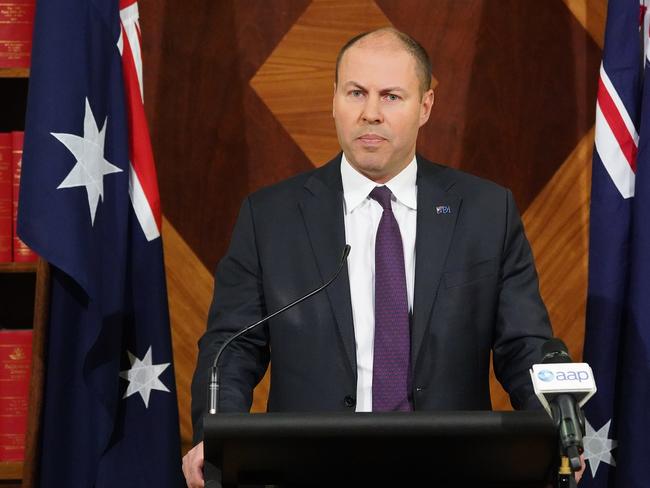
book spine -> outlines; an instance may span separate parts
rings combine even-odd
[[[12,245],[13,200],[12,171],[12,138],[10,133],[0,133],[0,262],[11,262],[13,258]]]
[[[32,262],[37,260],[37,255],[17,236],[17,222],[19,195],[20,181],[23,147],[24,133],[20,131],[12,131],[13,181],[13,260],[16,262]]]
[[[0,2],[0,68],[29,68],[30,64],[33,24],[35,8],[35,0],[9,0]]]
[[[28,407],[32,352],[32,330],[0,330],[0,461],[24,461],[25,439]]]

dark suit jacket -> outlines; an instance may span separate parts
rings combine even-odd
[[[551,335],[547,312],[538,292],[538,282],[531,251],[510,191],[490,182],[447,167],[436,165],[418,157],[416,262],[411,341],[413,400],[415,410],[457,410],[490,409],[489,378],[490,355],[493,351],[495,374],[508,392],[514,408],[525,408],[536,403],[527,369],[540,358],[540,347]],[[228,252],[217,267],[214,298],[205,335],[199,341],[200,351],[192,388],[192,410],[196,442],[202,438],[201,417],[205,410],[209,369],[217,350],[228,336],[318,286],[336,270],[345,242],[340,155],[323,167],[297,176],[252,194],[243,203]],[[332,286],[232,344],[222,357],[220,411],[249,411],[253,390],[272,359],[268,411],[354,411],[356,388],[356,354],[348,275],[345,268]],[[438,213],[437,206],[449,206],[450,213]]]

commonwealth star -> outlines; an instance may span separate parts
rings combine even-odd
[[[83,136],[66,133],[50,133],[57,139],[75,156],[76,163],[70,172],[56,189],[79,187],[83,186],[86,190],[91,218],[91,223],[93,226],[99,201],[103,197],[104,190],[103,177],[108,174],[122,172],[120,168],[107,161],[104,157],[104,147],[107,118],[101,130],[98,128],[88,100],[86,97],[85,102],[84,131]]]
[[[131,365],[130,369],[119,372],[120,377],[129,381],[129,384],[123,398],[126,398],[136,393],[139,393],[146,407],[148,407],[151,390],[157,390],[169,392],[169,389],[160,381],[159,376],[171,363],[156,364],[152,364],[152,348],[150,347],[142,360],[138,358],[129,351],[127,351]]]

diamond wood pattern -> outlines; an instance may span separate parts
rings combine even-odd
[[[584,330],[587,284],[589,211],[591,174],[591,161],[595,131],[591,130],[582,140],[566,161],[527,210],[523,217],[524,224],[532,246],[540,276],[540,289],[548,309],[556,334],[563,338],[570,347],[573,359],[582,358],[582,341]]]
[[[172,327],[172,339],[176,384],[180,417],[180,427],[183,451],[185,452],[191,447],[192,429],[190,410],[191,403],[190,388],[198,351],[195,343],[205,330],[209,306],[212,300],[213,276],[202,263],[168,220],[163,218],[163,240],[165,259],[165,267],[169,299],[170,318]],[[253,411],[266,411],[266,398],[268,394],[268,378],[266,377],[255,391]]]
[[[604,44],[604,35],[607,11],[607,0],[563,0],[567,7],[584,28],[591,36],[598,45],[602,48]]]
[[[250,84],[282,125],[314,165],[322,165],[340,150],[335,131],[332,116],[332,102],[335,61],[338,51],[347,40],[358,33],[385,26],[391,26],[390,22],[372,0],[343,1],[339,0],[314,0],[253,77]]]
[[[540,291],[548,309],[555,334],[565,341],[574,360],[581,360],[583,350],[587,284],[590,191],[591,187],[591,162],[594,138],[593,127],[581,140],[571,154],[544,188],[523,215],[524,224],[535,258],[540,280]],[[565,0],[567,6],[602,49],[604,40],[607,0]],[[493,407],[499,411],[511,408],[506,394],[492,373],[490,383]]]
[[[529,3],[518,0],[384,0],[244,1],[216,3],[205,0],[190,0],[182,9],[172,0],[140,0],[145,68],[145,96],[159,172],[164,210],[169,221],[164,236],[183,441],[190,443],[189,385],[196,355],[196,341],[205,328],[205,318],[212,295],[212,271],[227,245],[240,202],[247,193],[328,160],[339,150],[330,111],[335,55],[342,44],[355,33],[390,24],[416,37],[431,53],[437,82],[436,101],[430,122],[423,128],[417,147],[426,157],[484,176],[512,189],[522,214],[539,269],[541,289],[557,334],[566,340],[573,355],[579,358],[583,337],[590,156],[597,73],[607,0],[547,0]],[[505,394],[493,383],[493,407],[510,408]],[[266,379],[255,396],[254,410],[264,411]]]
[[[563,339],[566,343],[573,359],[577,361],[581,359],[583,346],[587,284],[589,208],[591,176],[591,160],[594,138],[593,128],[586,135],[523,215],[524,226],[534,254],[540,282],[540,291],[547,307],[555,335]],[[493,407],[498,410],[511,409],[508,397],[492,373],[490,382]]]

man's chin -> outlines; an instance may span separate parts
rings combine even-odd
[[[380,162],[376,162],[362,162],[353,166],[356,170],[368,178],[379,183],[381,183],[384,178],[385,180],[386,172],[386,165]]]
[[[364,173],[371,172],[381,172],[386,165],[386,157],[375,152],[365,151],[361,152],[355,151],[352,155],[354,159],[349,161],[356,169]]]
[[[377,174],[381,173],[384,169],[385,165],[383,161],[371,160],[363,160],[357,160],[356,164],[352,164],[357,170],[365,174]]]

